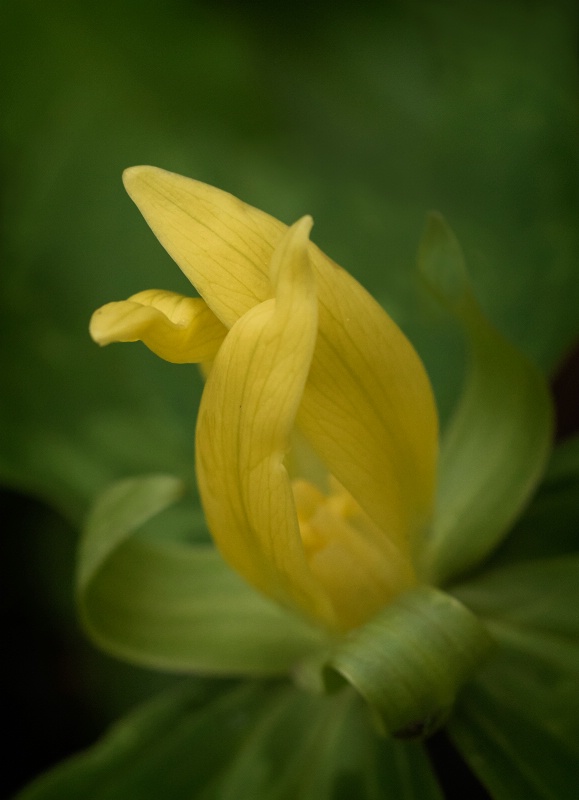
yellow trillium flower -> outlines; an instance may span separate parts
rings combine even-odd
[[[400,593],[418,583],[417,554],[432,516],[438,441],[437,417],[431,388],[422,363],[405,336],[375,300],[349,275],[308,240],[312,221],[306,216],[290,227],[216,188],[152,167],[134,167],[124,173],[125,186],[159,240],[202,297],[190,298],[163,291],[145,291],[97,310],[91,319],[90,334],[99,343],[142,340],[155,354],[177,363],[211,362],[198,417],[196,441],[197,474],[203,506],[212,536],[226,561],[261,592],[332,630],[343,631],[359,626]]]

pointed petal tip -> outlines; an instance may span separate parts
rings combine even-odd
[[[285,248],[290,248],[295,250],[299,248],[307,248],[310,238],[310,234],[314,224],[313,218],[309,215],[305,215],[287,228],[282,238],[277,247],[281,250]]]
[[[314,221],[311,215],[305,215],[295,222],[292,227],[308,238],[314,225]]]
[[[144,177],[152,174],[165,173],[166,171],[160,168],[149,165],[139,165],[125,168],[122,175],[123,184],[130,195],[130,189],[134,186]]]
[[[314,287],[314,275],[308,254],[308,249],[310,242],[309,236],[313,225],[313,220],[311,216],[305,215],[287,229],[274,251],[270,264],[270,277],[272,284],[275,288],[275,293],[279,300],[284,292],[283,285],[300,280],[304,286]]]
[[[136,194],[140,194],[143,189],[149,190],[155,188],[174,186],[176,182],[181,185],[185,183],[190,187],[200,182],[162,168],[150,165],[136,165],[125,169],[122,174],[122,178],[124,186],[128,194],[134,199]]]

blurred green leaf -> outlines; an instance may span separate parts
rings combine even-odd
[[[80,543],[77,573],[77,586],[80,593],[84,592],[89,584],[118,547],[145,523],[177,501],[184,492],[184,483],[172,475],[156,475],[127,479],[112,486],[97,499],[86,522],[84,535]]]
[[[470,359],[463,393],[441,443],[436,509],[431,533],[425,547],[424,567],[429,578],[437,584],[444,583],[477,565],[492,551],[506,534],[540,479],[550,450],[553,422],[552,406],[546,381],[540,372],[521,352],[502,337],[483,314],[472,292],[461,248],[453,233],[440,215],[432,214],[429,219],[420,247],[418,261],[421,276],[445,309],[457,319],[468,341]]]
[[[579,545],[579,436],[560,444],[555,450],[543,481],[529,507],[488,563],[487,568],[523,561],[576,553]]]
[[[440,800],[441,796],[421,747],[376,739],[354,694],[345,691],[330,698],[306,694],[286,684],[201,685],[185,683],[152,701],[116,725],[100,744],[54,770],[18,795],[18,800],[60,800],[64,797],[81,797],[90,800],[159,799],[237,800],[246,797],[255,800],[331,800],[381,800],[386,796],[420,800]]]
[[[160,669],[230,675],[273,675],[288,673],[296,663],[324,643],[326,634],[261,596],[227,566],[213,547],[173,541],[163,529],[167,522],[163,519],[146,535],[133,535],[139,526],[174,500],[181,489],[181,482],[169,476],[156,475],[126,480],[114,485],[99,498],[89,518],[80,546],[77,580],[78,601],[84,626],[93,639],[106,651],[135,663]]]
[[[511,800],[515,798],[565,800],[576,797],[576,771],[579,755],[579,699],[577,695],[579,676],[579,620],[576,612],[579,605],[579,556],[533,560],[495,570],[455,589],[457,596],[482,618],[498,645],[497,653],[476,675],[473,681],[465,690],[450,725],[450,732],[466,760],[498,800]]]
[[[453,594],[484,619],[485,623],[496,622],[507,625],[536,629],[571,638],[576,636],[579,623],[576,610],[579,599],[579,556],[575,554],[563,557],[539,559],[506,566],[489,571],[480,576],[453,588]],[[579,649],[579,637],[574,642]]]

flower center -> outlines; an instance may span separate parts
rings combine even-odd
[[[417,580],[409,554],[400,552],[382,531],[375,526],[351,495],[330,475],[328,494],[324,493],[312,483],[302,479],[292,480],[292,486],[303,547],[310,570],[327,595],[332,605],[341,630],[348,630],[362,624],[399,593],[416,584]]]

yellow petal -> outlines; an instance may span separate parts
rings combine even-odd
[[[199,412],[197,431],[197,475],[207,521],[216,543],[226,560],[252,584],[273,598],[333,625],[332,611],[323,591],[310,572],[302,545],[291,485],[284,462],[295,417],[309,370],[317,332],[317,304],[314,279],[307,254],[307,240],[312,220],[304,218],[290,229],[275,252],[271,270],[276,297],[252,307],[231,329],[218,353],[207,381]]]
[[[125,188],[164,247],[221,321],[229,327],[250,308],[271,296],[269,266],[274,249],[283,236],[286,226],[264,213],[247,205],[230,194],[191,179],[153,167],[131,167],[122,174]]]
[[[114,342],[127,342],[142,341],[155,354],[172,363],[196,363],[213,359],[226,334],[227,330],[210,310],[204,300],[161,290],[147,290],[134,295],[125,301],[109,303],[93,313],[89,328],[90,334],[97,343],[104,345]]]
[[[398,327],[366,291],[345,271],[336,269],[332,276],[327,265],[320,261],[319,280],[319,335],[310,373],[297,419],[299,427],[328,468],[349,491],[387,538],[407,549],[426,527],[432,514],[438,441],[438,425],[434,399],[428,377],[416,352]]]
[[[438,440],[437,416],[431,388],[422,363],[405,336],[367,292],[351,276],[326,257],[315,245],[309,244],[309,256],[315,272],[319,303],[319,333],[309,378],[299,412],[298,425],[322,459],[388,538],[408,548],[421,534],[432,511]],[[125,172],[125,186],[158,238],[223,323],[229,327],[248,310],[270,296],[269,262],[286,229],[282,223],[217,189],[153,167],[134,167]]]

